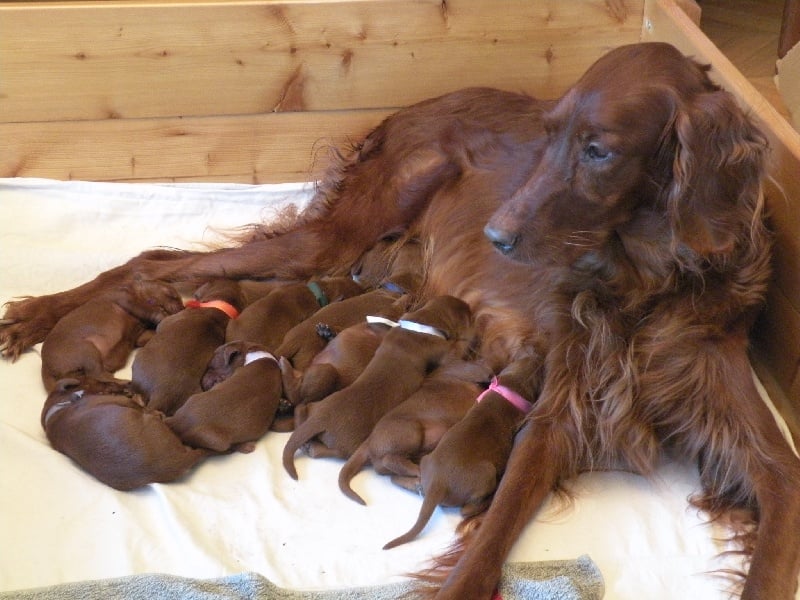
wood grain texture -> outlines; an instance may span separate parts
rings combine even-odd
[[[332,2],[164,2],[0,3],[0,113],[10,122],[259,114],[281,110],[339,110],[399,107],[467,85],[486,85],[540,95],[559,95],[590,63],[610,47],[638,38],[642,2],[627,0],[538,1],[518,0],[400,0],[344,1]]]
[[[0,139],[14,141],[0,146],[0,175],[7,176],[45,177],[63,180],[75,179],[95,181],[232,181],[246,183],[270,183],[316,180],[329,164],[327,151],[330,146],[343,146],[360,139],[390,113],[384,110],[358,110],[350,111],[301,113],[297,112],[221,117],[133,119],[0,124]]]

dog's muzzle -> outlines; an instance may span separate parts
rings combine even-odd
[[[483,230],[485,235],[491,242],[502,254],[506,255],[513,251],[519,240],[519,236],[513,233],[497,229],[487,224]]]

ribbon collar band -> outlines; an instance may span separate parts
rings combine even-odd
[[[489,392],[493,392],[498,394],[515,407],[522,412],[527,414],[532,408],[532,404],[516,392],[505,386],[499,384],[496,376],[494,377],[488,389],[481,393],[478,397],[476,401],[480,403]]]
[[[47,424],[51,417],[61,410],[71,405],[82,398],[85,392],[84,390],[78,390],[73,392],[70,399],[59,402],[51,406],[46,413],[42,424],[46,427]]]
[[[238,310],[231,304],[225,301],[219,300],[207,301],[201,302],[195,299],[186,300],[185,307],[188,308],[214,308],[219,310],[226,314],[231,319],[236,319],[239,314]]]
[[[307,283],[307,286],[314,296],[320,307],[324,307],[329,304],[329,300],[324,292],[318,282],[314,281]]]
[[[386,318],[377,316],[367,316],[366,319],[368,323],[378,323],[411,331],[439,337],[443,339],[448,339],[446,334],[441,330],[432,326],[404,319],[402,319],[396,322]]]
[[[269,352],[265,351],[250,351],[245,356],[244,365],[247,365],[258,360],[269,359],[276,363],[278,362],[274,355]]]
[[[406,291],[403,287],[396,283],[391,281],[386,281],[380,284],[380,288],[392,293],[399,294],[401,295],[406,293]]]

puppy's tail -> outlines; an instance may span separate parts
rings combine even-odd
[[[483,513],[463,519],[456,528],[457,538],[450,547],[441,554],[434,557],[430,566],[419,571],[407,574],[413,582],[410,596],[417,600],[433,600],[440,588],[444,584],[466,550],[472,543],[483,519]]]
[[[349,498],[365,506],[366,502],[350,486],[350,481],[369,461],[368,439],[359,445],[359,446],[341,468],[338,479],[338,484],[341,491]]]
[[[383,546],[384,551],[406,543],[416,538],[423,530],[432,516],[434,511],[441,501],[443,501],[446,494],[446,488],[444,484],[437,480],[430,489],[426,490],[417,520],[413,526],[404,534],[392,540]]]
[[[298,476],[294,462],[294,455],[302,446],[314,437],[324,431],[324,427],[318,425],[313,418],[309,418],[293,431],[283,451],[282,460],[284,468],[293,479],[297,480]]]

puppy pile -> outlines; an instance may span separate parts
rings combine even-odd
[[[207,456],[254,450],[255,443],[270,430],[292,432],[282,455],[286,471],[296,480],[294,458],[298,449],[313,457],[336,457],[346,459],[338,479],[342,493],[363,505],[364,500],[350,488],[350,480],[368,464],[400,486],[426,496],[418,520],[409,532],[387,544],[386,549],[411,540],[421,532],[437,505],[460,506],[465,516],[482,510],[493,494],[508,459],[514,435],[529,407],[521,397],[515,402],[503,381],[521,389],[515,368],[494,375],[478,356],[474,319],[468,304],[452,296],[436,296],[419,306],[414,299],[421,286],[422,248],[418,240],[386,237],[358,260],[350,275],[305,281],[263,281],[215,279],[200,283],[186,302],[171,285],[158,281],[139,281],[101,296],[65,315],[42,343],[42,377],[48,395],[40,419],[51,445],[100,481],[121,491],[179,479]],[[136,350],[129,381],[114,376]]]

